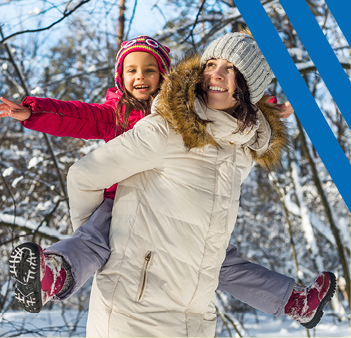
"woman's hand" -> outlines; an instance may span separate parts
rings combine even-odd
[[[293,112],[294,114],[294,110],[291,105],[290,102],[286,102],[281,104],[277,104],[274,106],[280,110],[280,118],[285,119],[289,117]]]
[[[32,110],[30,108],[19,105],[9,100],[2,97],[0,98],[3,103],[0,103],[0,117],[4,117],[8,116],[20,121],[24,121],[28,119],[31,115],[32,114]]]

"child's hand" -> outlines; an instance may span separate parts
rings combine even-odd
[[[20,121],[24,121],[28,119],[31,116],[32,112],[30,108],[19,105],[9,100],[2,97],[0,98],[3,103],[0,103],[0,117],[4,117],[8,116]]]
[[[294,110],[291,105],[290,102],[286,102],[282,104],[276,104],[275,107],[279,109],[281,113],[280,114],[280,118],[286,119],[287,118],[293,113],[294,113]]]

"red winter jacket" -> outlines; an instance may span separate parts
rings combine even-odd
[[[50,134],[56,136],[67,136],[76,138],[91,139],[102,139],[106,142],[114,138],[122,133],[121,126],[116,127],[116,110],[117,104],[121,97],[122,93],[116,87],[108,89],[106,96],[106,101],[102,104],[93,103],[89,104],[79,101],[63,101],[46,98],[26,97],[20,105],[32,108],[32,114],[30,118],[20,123],[26,128]],[[129,118],[129,122],[125,131],[131,129],[144,116],[142,111],[132,110]],[[105,191],[105,198],[114,198],[117,185],[117,183]]]

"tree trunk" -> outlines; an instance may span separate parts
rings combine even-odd
[[[334,220],[331,208],[319,178],[317,170],[313,159],[309,151],[307,144],[306,138],[301,123],[295,115],[300,134],[300,138],[302,147],[305,154],[309,162],[311,168],[313,179],[318,191],[321,198],[324,209],[334,236],[337,247],[338,252],[346,284],[346,290],[348,298],[349,306],[350,304],[350,280],[349,269],[348,264],[346,259],[343,245],[340,237],[339,230]]]
[[[278,181],[275,177],[275,175],[272,171],[269,176],[270,179],[274,184],[277,190],[284,214],[288,227],[290,242],[295,266],[297,278],[299,284],[302,285],[302,282],[300,278],[300,271],[297,258],[294,240],[293,239],[292,228],[290,220],[289,221],[288,211],[287,207],[286,207],[284,195],[285,195],[284,191],[280,186]]]
[[[302,230],[309,250],[312,256],[312,258],[318,271],[324,271],[324,264],[321,256],[319,250],[313,231],[309,216],[309,212],[305,202],[300,181],[300,177],[299,168],[296,160],[295,154],[291,162],[291,175],[292,177],[296,195],[300,208],[301,222]]]
[[[125,17],[125,8],[126,10],[125,3],[127,1],[123,0],[120,0],[119,5],[119,16],[118,20],[117,39],[117,50],[119,50],[123,41],[124,35]]]

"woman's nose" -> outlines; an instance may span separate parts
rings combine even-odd
[[[224,78],[223,71],[219,68],[218,68],[214,70],[212,74],[212,77],[215,79],[222,79]]]

